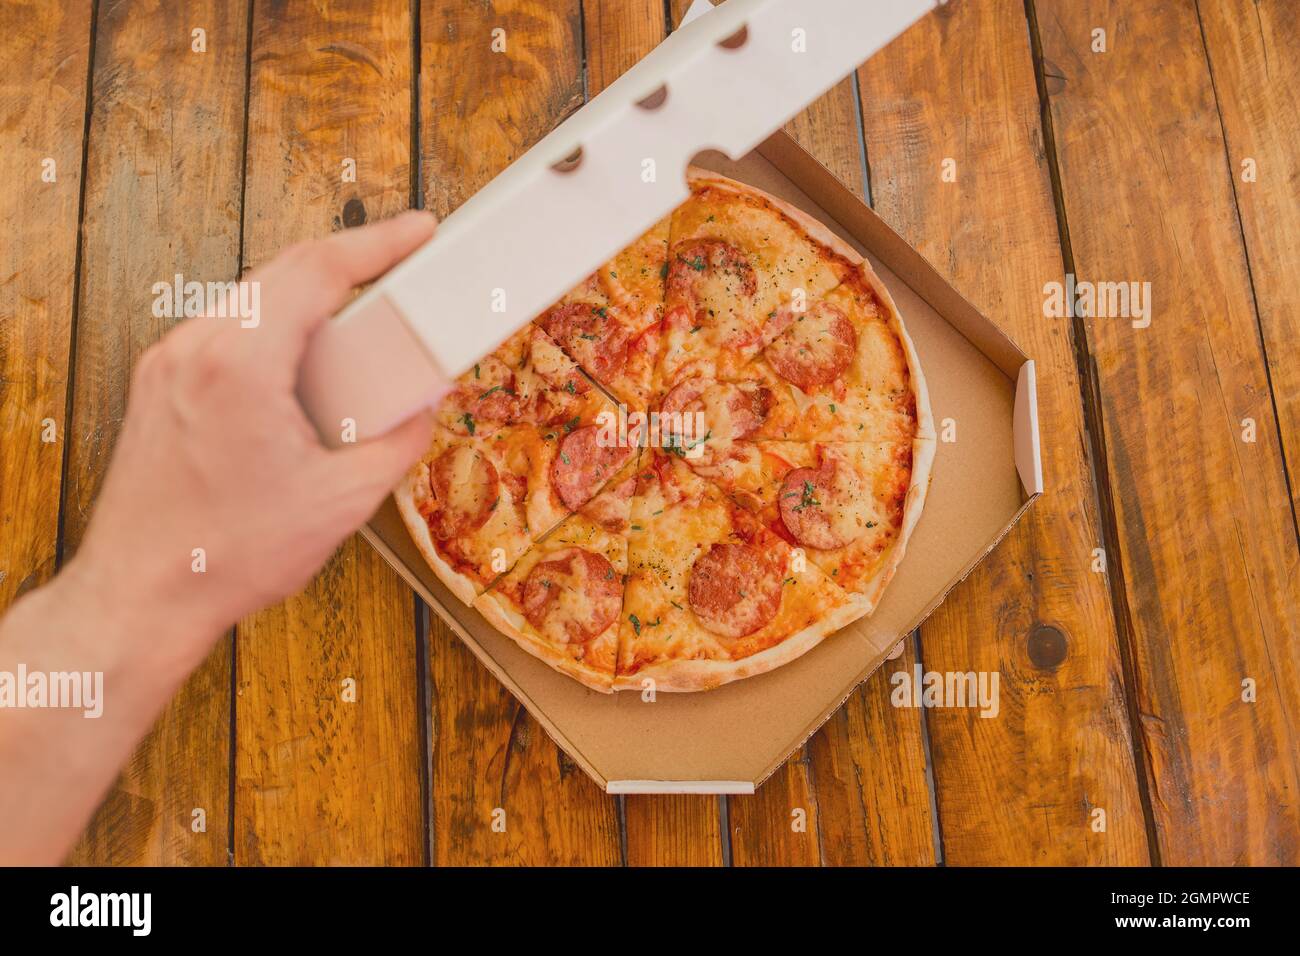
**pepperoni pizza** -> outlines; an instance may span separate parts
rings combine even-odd
[[[692,169],[690,199],[462,377],[439,411],[430,450],[396,492],[399,508],[425,558],[454,593],[529,652],[593,689],[701,690],[767,671],[797,657],[846,624],[873,611],[898,565],[924,503],[935,439],[925,384],[914,348],[890,295],[858,252],[806,213],[750,186]],[[618,404],[651,424],[613,431]]]

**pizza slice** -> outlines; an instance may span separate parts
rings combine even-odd
[[[454,387],[437,409],[436,422],[452,435],[468,438],[489,438],[501,430],[520,425],[532,425],[548,428],[591,416],[608,402],[550,336],[539,327],[530,325],[518,331],[499,347],[458,378]]]
[[[815,566],[799,559],[792,547],[714,486],[691,471],[681,459],[655,451],[640,475],[629,530],[628,568],[620,628],[617,674],[613,689],[653,688],[664,691],[700,691],[767,671],[796,658],[863,612]]]
[[[661,394],[689,376],[727,378],[765,346],[775,332],[770,325],[783,308],[797,307],[838,285],[859,260],[856,251],[800,210],[757,189],[699,169],[690,170],[691,197],[672,214],[665,281],[661,356],[655,385]]]
[[[736,381],[720,381],[704,376],[692,376],[681,381],[664,396],[654,417],[659,446],[683,460],[697,475],[717,483],[728,490],[739,485],[758,485],[759,451],[753,437],[766,421],[773,401],[772,385],[756,374]]]
[[[615,407],[539,327],[528,327],[459,379],[452,393],[439,409],[429,449],[394,493],[400,512],[429,564],[454,593],[468,604],[497,576],[513,565],[528,547],[589,500],[634,454],[635,448],[613,443],[600,423]]]
[[[430,448],[394,492],[397,508],[425,560],[449,589],[466,604],[472,603],[476,595],[527,551],[534,537],[527,518],[528,477],[512,473],[502,458],[481,440],[460,437],[436,425]]]
[[[808,301],[802,313],[783,307],[771,324],[776,334],[744,374],[764,383],[772,399],[766,418],[753,434],[755,440],[892,441],[935,438],[927,391],[915,350],[888,293],[865,262],[846,282]]]
[[[637,479],[633,460],[600,492],[535,546],[506,574],[473,602],[486,619],[531,654],[596,690],[610,694],[614,680],[628,547],[627,540],[633,496]]]
[[[757,467],[735,474],[734,497],[758,516],[764,526],[798,550],[871,613],[902,559],[908,539],[924,505],[935,447],[932,439],[901,442],[758,443]]]
[[[599,385],[633,408],[645,409],[650,403],[654,366],[658,351],[669,221],[664,219],[535,320]]]

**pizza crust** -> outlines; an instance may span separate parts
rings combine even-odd
[[[707,184],[740,194],[756,197],[767,203],[796,224],[807,236],[847,261],[850,266],[858,266],[864,263],[864,258],[853,246],[818,220],[788,202],[755,187],[698,167],[690,166],[687,172],[687,182],[693,188]]]
[[[408,530],[422,555],[438,577],[454,595],[467,605],[472,606],[480,589],[473,579],[451,567],[438,552],[427,523],[418,510],[415,493],[416,486],[426,472],[427,463],[422,459],[409,470],[407,475],[393,493],[398,510]]]
[[[768,672],[800,657],[826,638],[864,615],[864,607],[851,601],[829,611],[825,617],[769,648],[739,660],[670,660],[640,668],[635,674],[615,677],[612,690],[643,690],[645,679],[652,679],[655,692],[693,692],[713,689],[728,683]]]
[[[906,494],[902,521],[897,540],[893,544],[883,565],[862,589],[850,596],[864,605],[866,615],[873,613],[904,557],[908,541],[921,515],[928,490],[936,445],[934,440],[918,438],[913,441],[912,471],[908,489]]]
[[[869,262],[863,260],[859,267],[859,274],[869,285],[879,301],[887,308],[889,314],[888,325],[901,342],[906,357],[909,373],[909,385],[915,399],[917,420],[916,439],[933,441],[937,437],[934,426],[927,385],[913,341],[901,319],[901,315],[887,288],[874,271]]]
[[[510,637],[524,650],[553,668],[566,674],[593,690],[608,694],[613,693],[613,674],[594,669],[538,639],[529,632],[527,622],[494,593],[489,591],[473,601],[473,605],[493,627]],[[591,639],[592,643],[607,639],[610,630],[618,631],[618,619],[604,632]]]

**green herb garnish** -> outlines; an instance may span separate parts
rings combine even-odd
[[[820,506],[820,502],[815,496],[815,488],[810,481],[806,480],[803,483],[802,497],[799,505],[796,506],[791,510],[798,513],[807,508]]]

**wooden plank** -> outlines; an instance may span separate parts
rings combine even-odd
[[[900,671],[911,673],[917,660],[915,639],[907,639],[902,657],[888,662],[836,712],[807,744],[811,780],[815,785],[822,863],[832,866],[910,866],[933,865],[937,858],[932,811],[932,788],[926,772],[927,757],[920,713],[892,706],[890,676]]]
[[[7,224],[8,237],[0,248],[0,420],[6,440],[0,448],[0,528],[0,609],[6,609],[19,595],[51,578],[55,569],[74,297],[83,144],[92,25],[90,0],[58,6],[33,0],[0,6],[0,59],[8,66],[0,76],[0,115],[5,116],[5,148],[0,151],[0,176],[8,186],[0,195],[0,220]]]
[[[431,699],[433,706],[432,820],[433,860],[439,866],[486,865],[617,865],[622,861],[616,798],[604,795],[584,772],[563,754],[537,723],[455,635],[445,628],[434,614],[430,650]]]
[[[724,862],[723,837],[721,822],[722,797],[707,795],[637,795],[623,797],[626,838],[626,865],[631,866],[719,866]]]
[[[666,36],[666,25],[662,0],[619,0],[615,4],[598,0],[582,0],[583,20],[583,36],[586,59],[588,97],[594,97],[640,60]]]
[[[686,796],[642,795],[623,799],[623,815],[628,865],[641,866],[691,865],[720,865],[723,860],[720,807],[717,797],[694,795]],[[622,0],[618,3],[583,0],[584,45],[587,68],[587,96],[594,97],[664,39],[666,28],[663,0]]]
[[[929,783],[926,776],[926,754],[919,714],[890,705],[889,675],[898,670],[910,671],[916,657],[913,642],[908,640],[902,657],[889,663],[857,689],[821,729],[752,796],[728,796],[729,844],[734,865],[795,866],[932,865],[936,860]]]
[[[446,0],[421,0],[421,140],[425,202],[442,219],[583,103],[579,0],[563,0],[549,5],[512,0],[483,7]],[[493,44],[504,45],[502,52],[495,52]]]
[[[423,758],[413,593],[369,546],[353,536],[304,592],[239,624],[237,631],[235,862],[242,864],[420,864],[426,857],[421,781]],[[328,4],[255,4],[252,40],[244,248],[245,263],[253,267],[292,242],[393,215],[407,207],[411,196],[412,24],[409,2],[352,0]],[[355,680],[355,703],[345,699],[343,681]],[[355,160],[355,182],[345,181],[344,162]]]
[[[433,716],[431,791],[432,859],[439,864],[484,863],[617,863],[622,857],[617,803],[565,758],[536,723],[434,614],[429,641],[430,698]],[[500,0],[490,7],[453,0],[423,0],[421,7],[420,131],[425,204],[441,216],[448,214],[583,102],[581,19],[579,0],[541,4],[527,0]]]
[[[1269,379],[1280,427],[1294,511],[1300,511],[1300,363],[1290,359],[1300,336],[1300,304],[1289,288],[1288,275],[1300,249],[1300,202],[1296,202],[1300,179],[1300,135],[1295,117],[1295,104],[1300,101],[1300,19],[1280,2],[1256,3],[1249,0],[1205,0],[1197,5],[1214,82],[1216,103],[1226,136],[1228,164],[1247,253],[1255,304],[1268,359]]]
[[[1062,263],[1024,6],[1019,0],[943,5],[866,64],[859,72],[868,156],[877,211],[1021,344],[1037,362],[1039,411],[1048,490],[1018,526],[921,628],[921,657],[926,671],[999,673],[1000,716],[984,719],[971,707],[927,710],[944,859],[951,864],[1114,864],[1147,862],[1144,822],[1124,705],[1121,660],[1106,577],[1091,570],[1092,550],[1103,542],[1092,490],[1069,319],[1043,319],[1043,283],[1062,278]],[[953,418],[961,441],[961,409],[935,407],[936,421]],[[1094,810],[1105,810],[1106,833],[1093,832]],[[943,180],[945,159],[955,161],[955,182]],[[1066,642],[1058,655],[1054,638],[1060,633]],[[1109,198],[1109,190],[1097,185],[1094,196]]]
[[[1160,859],[1166,864],[1296,864],[1300,856],[1300,739],[1296,726],[1294,689],[1300,676],[1300,602],[1296,602],[1297,539],[1231,178],[1236,171],[1226,148],[1196,10],[1192,5],[1132,0],[1121,15],[1103,0],[1038,0],[1033,5],[1041,37],[1065,217],[1076,269],[1083,280],[1150,283],[1150,325],[1136,329],[1128,318],[1085,318],[1087,359],[1094,386],[1094,417],[1111,486],[1108,503],[1118,547],[1111,564],[1123,570],[1124,611],[1134,667],[1138,742],[1144,755]],[[1098,28],[1105,31],[1106,52],[1092,52]],[[1252,703],[1242,685],[1247,680],[1257,685]],[[1257,423],[1253,443],[1243,419]]]
[[[812,766],[806,745],[763,783],[753,795],[727,797],[728,811],[728,839],[732,864],[738,866],[820,866],[824,862],[820,829],[821,821]]]
[[[183,10],[157,0],[148,3],[99,5],[87,161],[72,423],[63,512],[66,549],[74,548],[82,536],[126,408],[129,374],[140,354],[176,321],[153,316],[153,284],[182,274],[187,281],[229,280],[238,273],[241,158],[246,48],[246,6],[208,1]],[[216,865],[227,862],[229,789],[230,642],[224,639],[171,703],[123,771],[72,857],[79,863]],[[204,53],[194,49],[193,29],[206,30]],[[195,832],[197,811],[203,812],[203,831]]]
[[[728,797],[732,861],[738,865],[755,864],[920,865],[934,862],[935,854],[922,729],[915,714],[888,707],[890,688],[882,671],[856,690],[839,713],[752,797]],[[861,197],[867,197],[863,149],[852,77],[827,92],[787,125],[787,131]],[[689,3],[673,5],[674,23],[679,22]],[[795,811],[802,811],[805,829],[793,828]],[[862,811],[872,807],[870,818]]]

